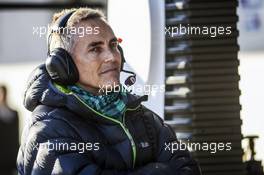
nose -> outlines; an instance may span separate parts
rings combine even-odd
[[[105,52],[104,58],[104,62],[112,62],[116,61],[117,58],[115,54],[109,49],[108,48]]]

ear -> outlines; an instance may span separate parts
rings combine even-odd
[[[50,54],[46,61],[46,68],[49,74],[53,81],[58,82],[56,83],[68,85],[75,84],[79,79],[79,73],[77,68],[71,56],[65,49],[61,48],[55,48]]]

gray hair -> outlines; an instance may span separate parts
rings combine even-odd
[[[54,14],[52,19],[52,23],[50,24],[51,28],[57,21],[63,15],[72,11],[75,11],[72,15],[68,20],[66,27],[67,29],[73,27],[80,22],[84,20],[95,19],[101,19],[101,20],[106,22],[106,18],[102,11],[101,11],[97,9],[85,8],[81,8],[75,9],[77,8],[73,8],[71,9],[65,9],[60,12]],[[74,36],[70,33],[69,32],[55,33],[51,34],[51,29],[49,29],[47,37],[51,37],[50,40],[50,51],[51,51],[58,47],[65,48],[63,49],[67,50],[70,54],[74,43]]]

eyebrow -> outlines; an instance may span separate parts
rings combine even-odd
[[[88,48],[91,47],[95,47],[95,46],[104,44],[104,42],[103,41],[99,41],[97,42],[90,42],[92,43],[88,44]]]
[[[88,48],[91,47],[95,47],[95,46],[104,44],[104,42],[102,41],[98,41],[96,42],[90,42],[92,43],[88,44]],[[109,42],[110,43],[118,41],[116,37],[112,38]]]

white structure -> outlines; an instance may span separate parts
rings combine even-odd
[[[165,18],[164,1],[138,0],[108,0],[107,14],[108,20],[114,31],[117,36],[123,39],[122,45],[127,63],[137,75],[137,81],[134,87],[133,92],[137,94],[144,94],[144,92],[139,92],[143,89],[145,89],[145,95],[151,93],[149,96],[149,101],[144,104],[162,117],[164,116],[164,98],[165,88],[164,84],[165,80],[165,43],[164,32]],[[123,78],[128,76],[126,75],[121,77]]]

